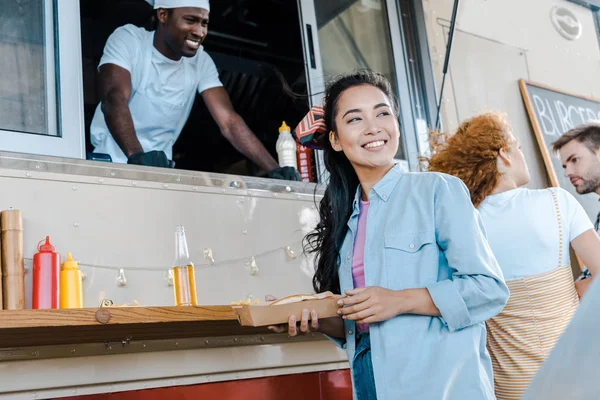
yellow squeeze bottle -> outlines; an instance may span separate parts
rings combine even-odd
[[[81,271],[79,270],[77,261],[73,260],[70,252],[69,251],[67,260],[62,265],[60,276],[60,309],[69,308],[83,308],[82,279]]]

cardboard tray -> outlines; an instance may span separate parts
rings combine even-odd
[[[319,319],[334,317],[338,316],[337,312],[340,307],[336,302],[344,296],[337,295],[323,299],[307,300],[294,303],[276,305],[263,304],[249,305],[233,305],[232,308],[236,313],[239,321],[242,326],[261,326],[283,324],[288,323],[290,315],[295,315],[297,321],[301,321],[301,314],[304,309],[313,310],[317,312]]]

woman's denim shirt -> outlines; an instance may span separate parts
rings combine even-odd
[[[417,315],[401,315],[380,323],[370,323],[370,330],[374,376],[379,400],[394,399],[471,400],[494,399],[492,366],[486,347],[485,321],[499,313],[507,302],[509,292],[498,264],[487,242],[485,231],[477,210],[473,206],[466,186],[456,177],[438,173],[404,173],[395,165],[370,192],[364,258],[366,286],[378,286],[395,290],[414,288],[427,288],[440,313],[440,317]],[[339,278],[342,292],[353,288],[352,269],[353,242],[357,227],[361,189],[359,186],[353,205],[353,212],[348,222],[348,231],[340,251]],[[333,340],[346,349],[349,360],[353,360],[355,345],[355,323],[345,320],[345,341]]]

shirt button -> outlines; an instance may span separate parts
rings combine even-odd
[[[347,255],[346,259],[349,260],[351,259],[351,256],[349,255]]]
[[[409,247],[410,249],[414,249],[415,247],[415,245],[414,244],[410,244]]]
[[[351,335],[353,334],[353,331],[352,330],[348,330],[348,334]]]
[[[387,194],[384,194],[382,195],[383,199],[387,199],[388,195],[387,197]]]

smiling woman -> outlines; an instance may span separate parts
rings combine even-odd
[[[393,165],[393,158],[397,151],[399,143],[399,127],[397,117],[397,107],[387,95],[376,87],[369,85],[360,85],[348,89],[340,96],[337,106],[339,111],[334,123],[344,135],[331,131],[329,138],[333,149],[337,152],[343,152],[356,172],[361,182],[370,181],[375,182],[382,178],[377,176],[370,178],[364,175],[369,175],[381,167],[390,169]],[[363,187],[363,199],[367,201],[366,196],[371,187]]]
[[[270,327],[277,332],[287,331],[292,336],[315,329],[329,336],[339,345],[346,349],[352,370],[354,390],[358,399],[425,398],[468,399],[494,399],[491,361],[481,339],[486,336],[484,321],[499,313],[509,297],[501,272],[485,238],[480,218],[470,201],[466,186],[457,178],[435,173],[402,173],[394,161],[399,142],[398,109],[389,81],[382,74],[366,69],[341,76],[327,87],[324,103],[325,128],[315,140],[321,144],[330,179],[319,208],[320,220],[315,230],[306,237],[305,250],[316,254],[318,263],[312,283],[316,292],[330,291],[347,295],[341,301],[340,317],[320,321],[315,310],[303,310],[300,326],[292,315],[286,326]],[[440,365],[440,359],[449,361]]]

